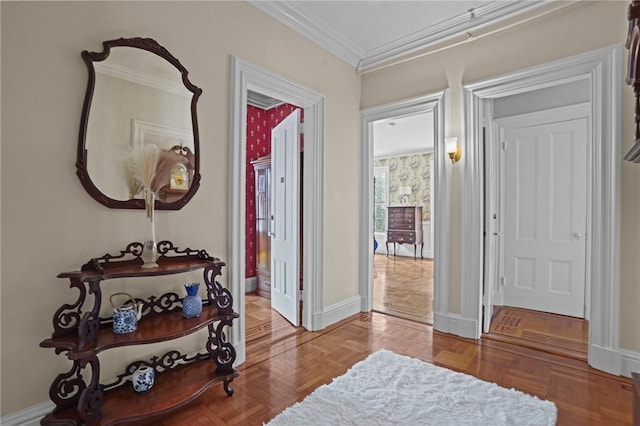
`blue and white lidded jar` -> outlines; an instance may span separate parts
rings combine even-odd
[[[182,302],[183,310],[183,316],[186,318],[191,318],[200,316],[202,309],[202,300],[198,294],[199,283],[190,283],[185,285],[185,288],[187,292],[187,296],[184,297]]]
[[[152,367],[146,366],[141,366],[133,373],[132,378],[132,382],[135,392],[145,392],[149,390],[153,386],[155,377],[155,371]]]

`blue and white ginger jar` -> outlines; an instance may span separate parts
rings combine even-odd
[[[145,392],[149,390],[153,386],[155,377],[155,370],[148,366],[141,366],[133,373],[132,380],[133,387],[136,392]]]

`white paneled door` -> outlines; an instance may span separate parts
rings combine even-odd
[[[577,118],[546,124],[504,128],[504,136],[502,169],[504,174],[502,196],[504,212],[503,258],[504,262],[504,305],[549,312],[578,317],[585,317],[585,274],[587,214],[587,174],[588,118]]]
[[[299,193],[300,171],[300,153],[299,110],[295,110],[272,130],[271,149],[272,164],[271,211],[271,306],[295,326],[299,326],[299,260],[298,256],[300,219],[299,209],[300,201]]]

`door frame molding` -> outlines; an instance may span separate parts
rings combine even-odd
[[[589,81],[591,93],[593,180],[590,206],[592,217],[590,256],[586,263],[591,267],[592,286],[591,299],[591,316],[589,330],[589,364],[595,368],[614,374],[620,374],[622,367],[622,355],[618,346],[620,269],[619,265],[620,223],[621,104],[622,46],[617,44],[524,70],[464,86],[466,126],[463,147],[467,161],[463,162],[462,224],[462,245],[461,315],[466,319],[477,322],[475,336],[465,336],[480,338],[482,319],[483,236],[484,210],[482,132],[486,104],[494,99],[584,79]]]
[[[449,232],[449,174],[446,159],[444,143],[445,127],[444,113],[448,91],[431,94],[361,110],[361,134],[362,142],[361,159],[362,169],[361,173],[362,187],[360,205],[360,282],[361,312],[371,311],[373,306],[373,240],[374,236],[373,161],[373,125],[375,121],[411,114],[426,112],[433,112],[434,128],[434,188],[432,188],[432,196],[435,206],[431,214],[432,229],[435,230],[433,247],[434,253],[434,297],[433,301],[434,317],[441,312],[447,312],[449,307]]]
[[[324,229],[324,113],[325,99],[324,95],[232,55],[230,65],[231,82],[230,91],[230,158],[229,203],[229,288],[234,296],[235,308],[241,320],[230,330],[231,340],[236,350],[236,364],[242,364],[246,358],[245,345],[245,234],[246,143],[247,90],[252,90],[304,108],[304,165],[302,182],[304,194],[302,219],[303,223],[303,281],[306,288],[302,295],[303,309],[302,326],[312,331],[322,328],[323,299]]]

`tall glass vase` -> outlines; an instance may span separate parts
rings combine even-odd
[[[145,199],[145,227],[143,245],[143,250],[141,256],[143,263],[142,268],[151,268],[158,267],[157,260],[158,256],[155,232],[155,200],[156,194],[152,191],[148,189],[144,189]]]

